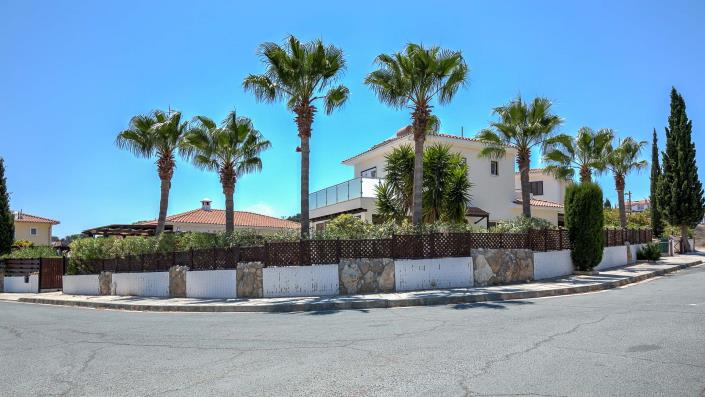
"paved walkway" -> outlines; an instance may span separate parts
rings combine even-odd
[[[667,257],[656,263],[642,263],[600,272],[594,275],[575,275],[554,279],[528,283],[498,286],[405,292],[395,293],[326,297],[304,297],[249,299],[156,298],[127,296],[92,296],[66,295],[60,292],[35,294],[0,293],[0,300],[7,300],[31,303],[123,310],[144,311],[215,312],[284,312],[382,308],[433,305],[469,303],[523,299],[591,292],[614,288],[644,280],[703,263],[704,253]]]

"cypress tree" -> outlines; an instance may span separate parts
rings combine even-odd
[[[705,214],[705,201],[702,184],[698,177],[698,171],[695,158],[695,147],[692,141],[692,122],[687,118],[684,98],[672,87],[671,96],[671,110],[666,131],[666,147],[662,155],[663,165],[663,170],[658,187],[658,202],[665,219],[672,225],[679,225],[681,229],[682,252],[690,250],[687,238],[688,228],[696,226],[703,218]]]
[[[4,160],[0,157],[0,255],[6,254],[10,252],[14,238],[14,218],[9,206],[9,195],[7,191],[4,164]]]
[[[607,197],[604,202],[604,208],[609,209],[613,208],[612,207],[612,205],[609,199]]]
[[[597,184],[590,182],[584,182],[579,184],[571,184],[566,188],[565,199],[565,221],[568,231],[571,248],[571,258],[575,269],[583,271],[589,271],[599,264],[603,256],[604,237],[603,230],[604,226],[603,207],[603,196],[601,188]]]
[[[661,169],[659,159],[657,136],[655,127],[653,131],[652,152],[650,184],[650,197],[651,219],[651,224],[654,236],[661,236],[664,230],[664,226],[658,198],[658,185],[661,175]]]

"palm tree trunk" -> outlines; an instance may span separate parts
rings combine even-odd
[[[686,225],[681,225],[681,253],[689,252],[691,251],[691,247],[689,246],[688,235],[688,226]]]
[[[310,157],[309,136],[303,135],[301,138],[301,201],[300,205],[301,207],[301,239],[308,239],[309,235],[309,172],[310,162],[309,155]]]
[[[419,227],[423,221],[423,205],[422,201],[423,181],[423,154],[426,131],[430,114],[430,110],[428,105],[424,103],[418,103],[412,114],[414,139],[415,143],[415,149],[414,168],[412,192],[412,224]]]
[[[520,172],[520,179],[522,203],[522,216],[531,218],[530,193],[529,168],[530,162],[530,153],[527,149],[526,151],[520,151],[517,156],[517,161]]]
[[[230,234],[234,232],[234,182],[232,183],[223,185],[223,192],[225,196],[225,221],[226,233]]]
[[[620,226],[623,230],[627,227],[626,212],[624,198],[624,194],[625,184],[624,177],[620,175],[615,175],[615,183],[618,196],[618,203],[620,222]]]
[[[415,139],[415,147],[414,168],[413,179],[412,202],[412,224],[416,226],[420,225],[422,221],[423,210],[422,203],[423,166],[423,153],[424,141],[423,136],[419,139]]]
[[[296,114],[295,121],[297,125],[298,133],[301,140],[300,150],[301,152],[300,199],[301,215],[301,226],[300,235],[301,239],[308,239],[309,235],[309,187],[310,147],[309,145],[316,108],[310,104],[310,100],[300,102],[295,106],[294,111]]]
[[[167,214],[169,197],[169,193],[171,184],[170,180],[165,178],[161,178],[160,195],[160,205],[158,218],[157,225],[155,232],[156,236],[160,234],[164,231]]]
[[[591,182],[591,175],[592,173],[589,167],[585,166],[581,166],[580,169],[580,182],[583,183],[587,182]]]
[[[159,213],[155,235],[159,235],[164,231],[168,208],[169,195],[175,164],[172,152],[162,152],[157,161],[158,174],[161,182],[160,191],[160,206]]]

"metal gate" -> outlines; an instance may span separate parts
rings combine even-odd
[[[39,258],[40,266],[40,271],[39,278],[40,290],[47,289],[62,289],[62,277],[64,273],[64,258]]]

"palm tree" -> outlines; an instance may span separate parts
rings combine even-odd
[[[544,160],[549,164],[545,169],[560,179],[572,180],[577,167],[581,182],[591,182],[593,170],[599,174],[605,170],[606,164],[607,149],[611,145],[614,135],[612,129],[601,129],[596,132],[588,127],[581,127],[575,137],[563,134],[547,139]]]
[[[193,164],[200,168],[218,172],[225,200],[226,233],[232,233],[234,229],[234,194],[235,186],[239,178],[245,174],[261,170],[262,164],[260,153],[271,146],[269,141],[264,139],[259,131],[255,129],[250,119],[245,117],[238,117],[233,110],[223,121],[219,128],[212,119],[204,116],[198,116],[194,118],[193,125],[185,136],[181,148],[184,155],[192,160]]]
[[[175,153],[188,126],[188,122],[181,122],[181,112],[171,112],[166,113],[160,110],[155,110],[149,114],[134,116],[130,121],[128,129],[119,133],[116,138],[116,144],[119,148],[128,150],[139,157],[150,158],[156,155],[157,159],[156,163],[159,177],[161,182],[159,214],[155,234],[159,234],[163,231],[166,220],[171,182],[175,167]]]
[[[318,100],[322,100],[326,114],[330,114],[345,103],[349,95],[349,90],[343,85],[334,85],[345,69],[345,62],[342,50],[332,45],[326,46],[319,39],[302,44],[295,36],[290,36],[282,46],[275,43],[268,42],[261,45],[258,52],[266,66],[266,71],[260,75],[248,75],[243,82],[244,89],[253,92],[258,101],[271,102],[285,100],[289,109],[294,113],[301,144],[299,148],[301,155],[301,238],[309,238],[309,159],[310,153],[309,142],[312,131],[312,126],[317,109],[314,103]]]
[[[645,141],[636,142],[633,138],[629,137],[624,139],[620,139],[617,148],[609,147],[607,156],[606,167],[613,173],[618,197],[618,203],[621,228],[627,228],[626,212],[624,202],[625,179],[626,175],[632,171],[639,171],[647,167],[648,163],[644,160],[638,160],[641,149],[646,145]]]
[[[507,105],[493,109],[493,113],[499,116],[499,121],[490,123],[490,129],[484,129],[478,133],[477,138],[486,145],[480,152],[480,156],[497,158],[505,156],[507,146],[514,146],[517,151],[516,161],[520,171],[522,206],[522,214],[526,217],[531,217],[529,173],[531,151],[537,146],[543,147],[547,139],[551,138],[562,121],[560,117],[551,113],[551,101],[542,97],[535,98],[529,103],[524,102],[520,95]]]
[[[415,147],[412,205],[412,223],[417,226],[422,222],[422,214],[423,148],[432,108],[431,102],[435,96],[440,104],[448,104],[460,88],[465,85],[468,72],[468,68],[460,52],[443,49],[436,46],[427,48],[417,44],[408,44],[404,51],[393,54],[380,54],[375,61],[380,68],[372,72],[366,77],[365,82],[376,94],[381,101],[395,108],[409,107],[412,111],[412,123]]]

